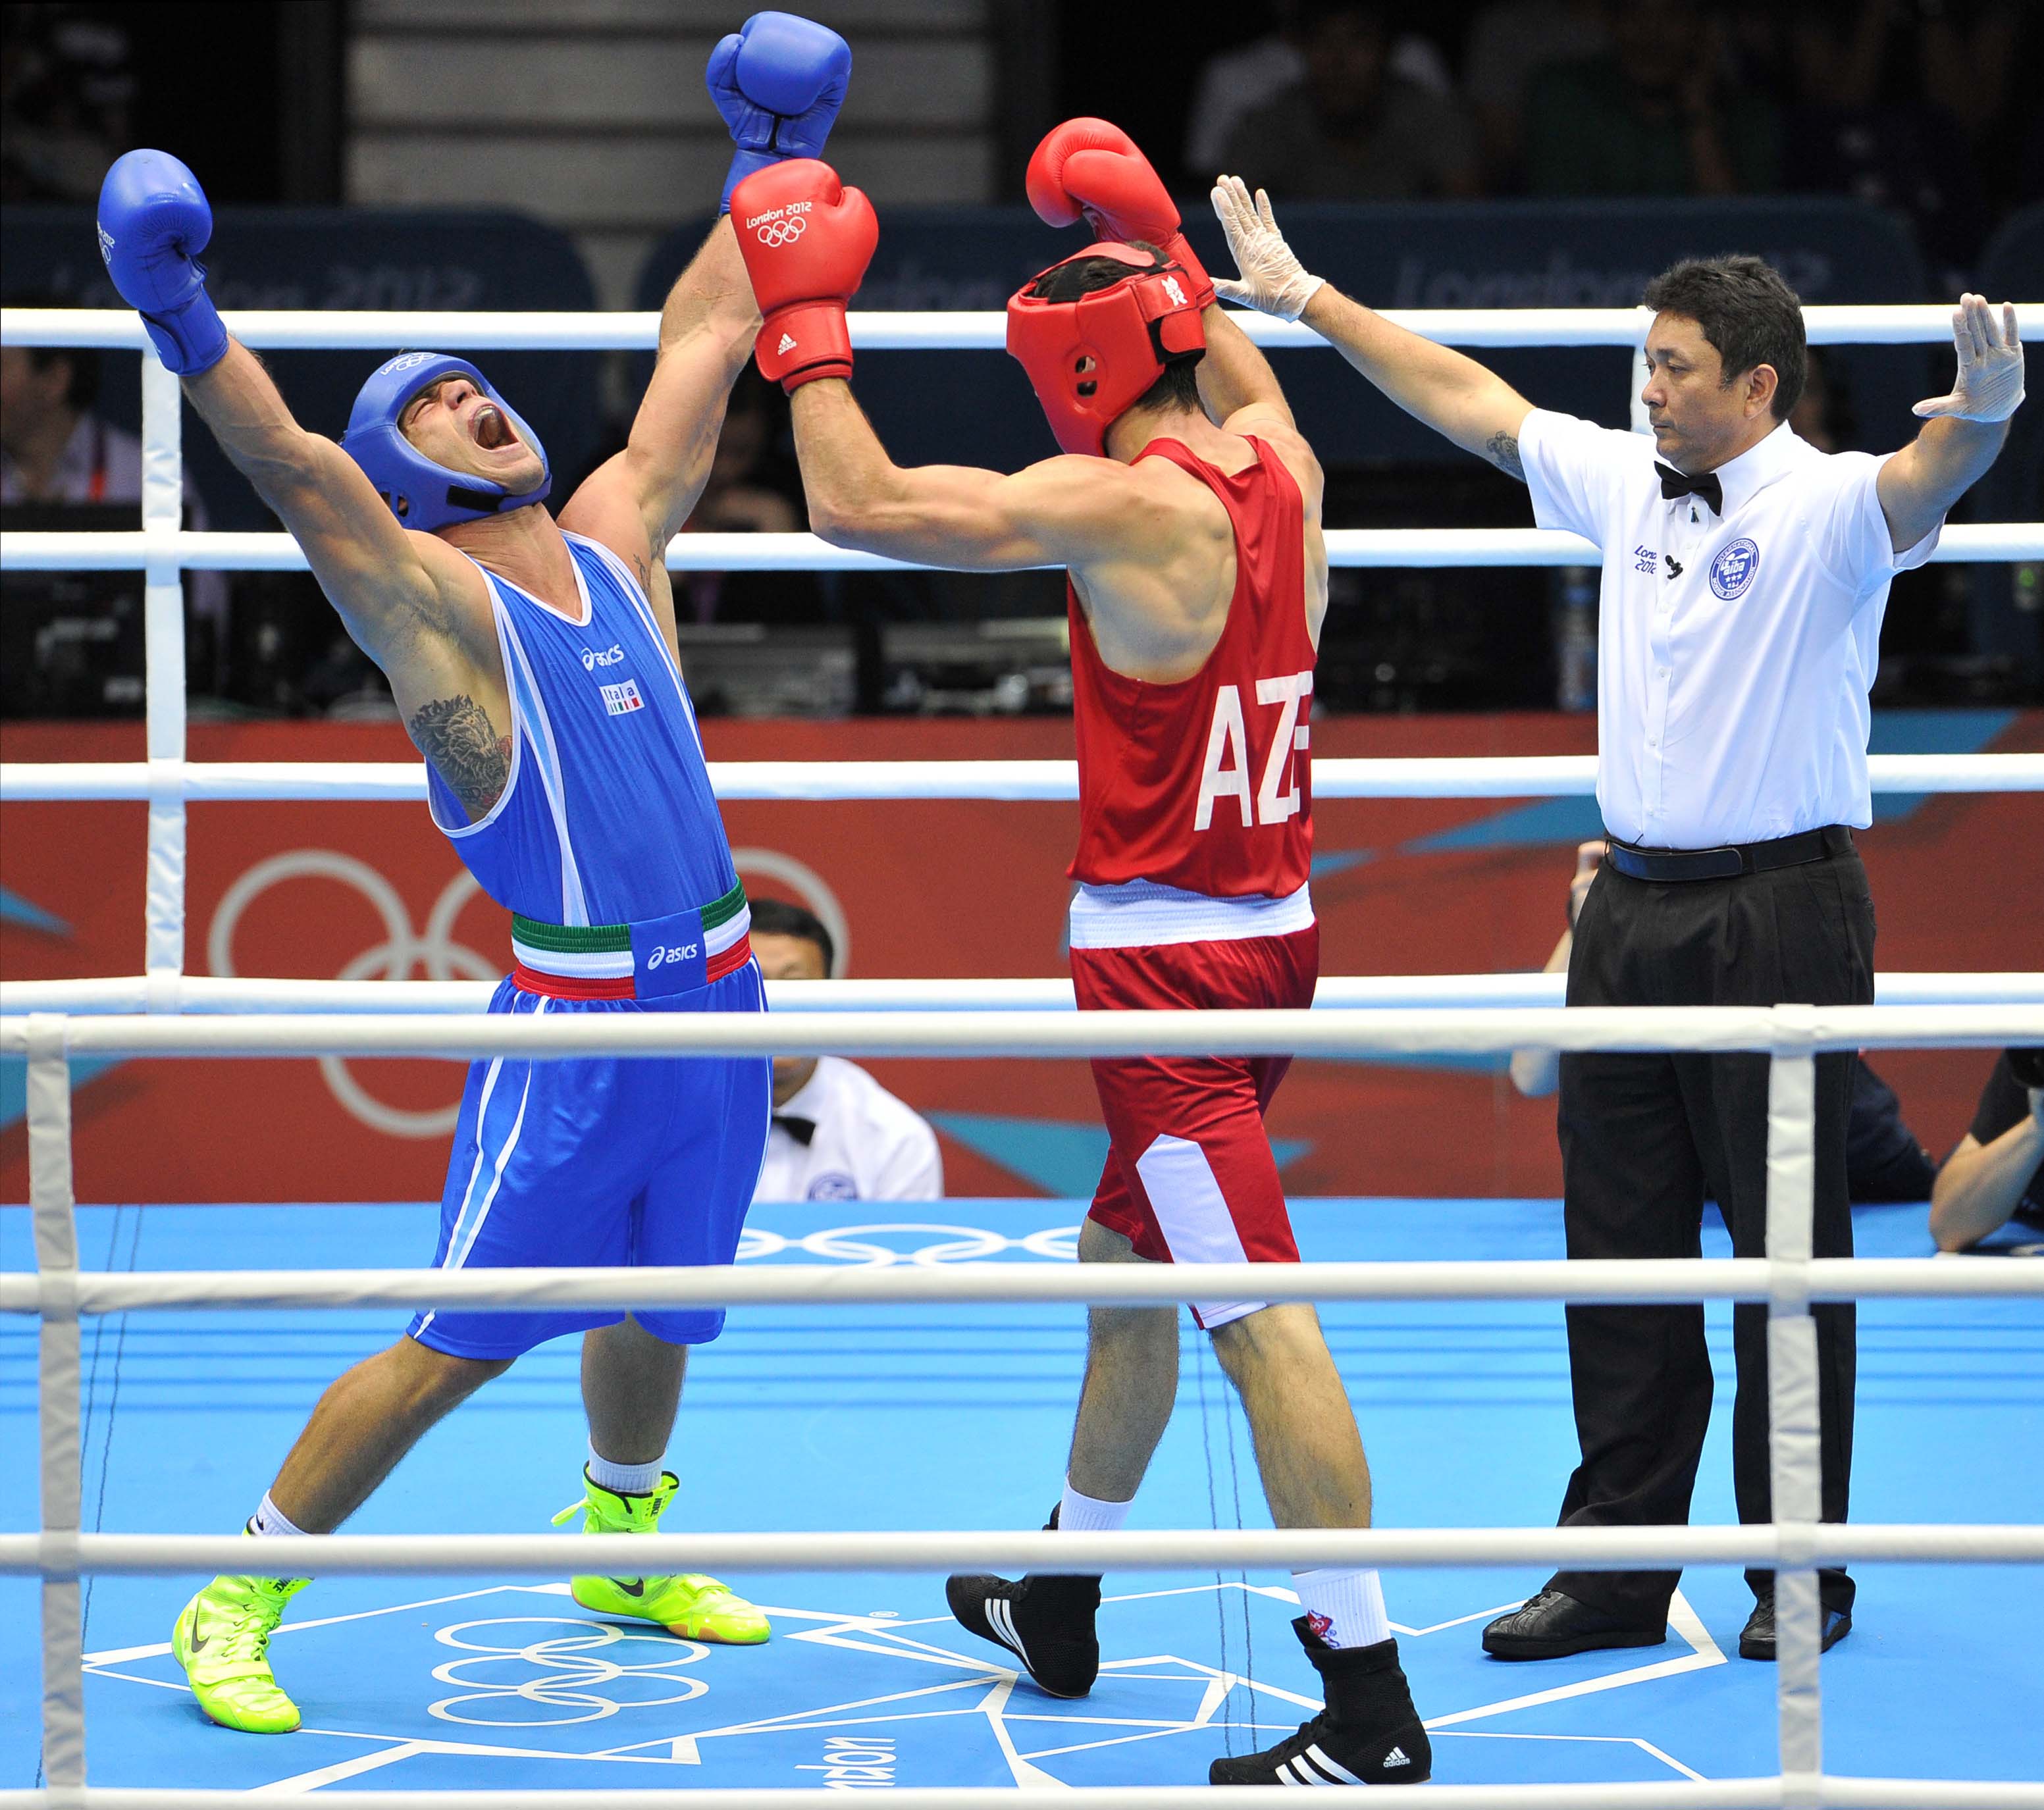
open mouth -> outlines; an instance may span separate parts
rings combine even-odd
[[[498,450],[517,444],[517,436],[501,410],[486,402],[476,411],[472,419],[472,430],[478,445],[486,450]]]

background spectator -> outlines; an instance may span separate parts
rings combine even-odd
[[[773,1119],[764,1164],[755,1191],[755,1201],[820,1200],[902,1201],[941,1198],[943,1192],[941,1161],[935,1133],[924,1120],[863,1069],[838,1057],[776,1057],[773,1065]],[[834,968],[834,945],[826,927],[808,910],[780,900],[761,899],[751,904],[751,939],[755,953],[768,980],[825,980]]]
[[[1470,197],[1479,191],[1480,165],[1475,130],[1456,102],[1419,85],[1391,66],[1391,36],[1384,6],[1364,0],[1320,0],[1304,7],[1299,42],[1306,63],[1301,80],[1246,117],[1228,139],[1220,165],[1278,197],[1320,201]]]
[[[1245,44],[1220,52],[1202,65],[1195,87],[1185,145],[1185,164],[1195,186],[1220,171],[1230,140],[1245,117],[1301,83],[1308,73],[1302,0],[1281,0],[1272,8],[1275,29]],[[1448,96],[1454,89],[1452,76],[1440,49],[1427,38],[1409,32],[1397,37],[1389,51],[1391,72],[1431,93]]]
[[[1464,89],[1482,133],[1492,187],[1506,192],[1523,187],[1524,117],[1529,87],[1535,76],[1555,64],[1582,61],[1602,54],[1609,48],[1603,0],[1496,0],[1480,10],[1470,27],[1465,60]]]
[[[108,422],[95,411],[101,381],[101,354],[88,348],[0,347],[0,508],[14,509],[33,505],[134,505],[134,526],[140,526],[142,452],[137,436]],[[227,607],[226,575],[217,571],[187,572],[185,588],[194,619],[205,625],[217,649],[225,640]],[[202,532],[209,526],[205,506],[187,470],[182,486],[186,527]],[[8,298],[9,306],[64,306],[54,296],[24,294]]]
[[[1529,189],[1534,194],[1554,196],[1712,195],[1766,192],[1775,186],[1780,172],[1780,121],[1774,106],[1760,93],[1729,79],[1723,23],[1709,12],[1670,0],[1612,0],[1604,10],[1612,49],[1588,60],[1550,67],[1534,79],[1529,97],[1526,140]]]
[[[2012,1219],[2044,1229],[2044,1048],[2006,1050],[1998,1059],[1980,1098],[1973,1125],[1938,1173],[1931,1197],[1931,1230],[1941,1251],[1963,1251],[1975,1246]]]
[[[94,199],[112,158],[131,144],[130,118],[136,89],[129,33],[121,25],[64,5],[10,5],[3,55],[0,53],[0,197],[9,202]]]

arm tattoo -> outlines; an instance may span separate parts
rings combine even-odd
[[[1485,452],[1489,459],[1507,475],[1524,481],[1524,471],[1516,436],[1500,432],[1491,436],[1486,442]]]
[[[466,694],[429,702],[410,717],[407,727],[412,739],[465,807],[472,821],[484,817],[501,797],[508,782],[512,755],[512,740],[499,736],[486,712]]]

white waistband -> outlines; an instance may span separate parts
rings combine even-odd
[[[1236,897],[1213,897],[1145,880],[1109,886],[1080,886],[1070,907],[1070,940],[1072,948],[1102,949],[1286,936],[1310,928],[1315,920],[1307,885],[1282,897],[1254,895]]]

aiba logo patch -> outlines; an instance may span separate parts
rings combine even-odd
[[[1713,593],[1722,600],[1734,601],[1748,588],[1757,572],[1760,561],[1760,551],[1754,540],[1742,537],[1727,544],[1715,557],[1709,570],[1709,582]]]
[[[616,717],[637,711],[645,706],[635,679],[628,678],[620,682],[603,684],[601,688],[608,715]]]

